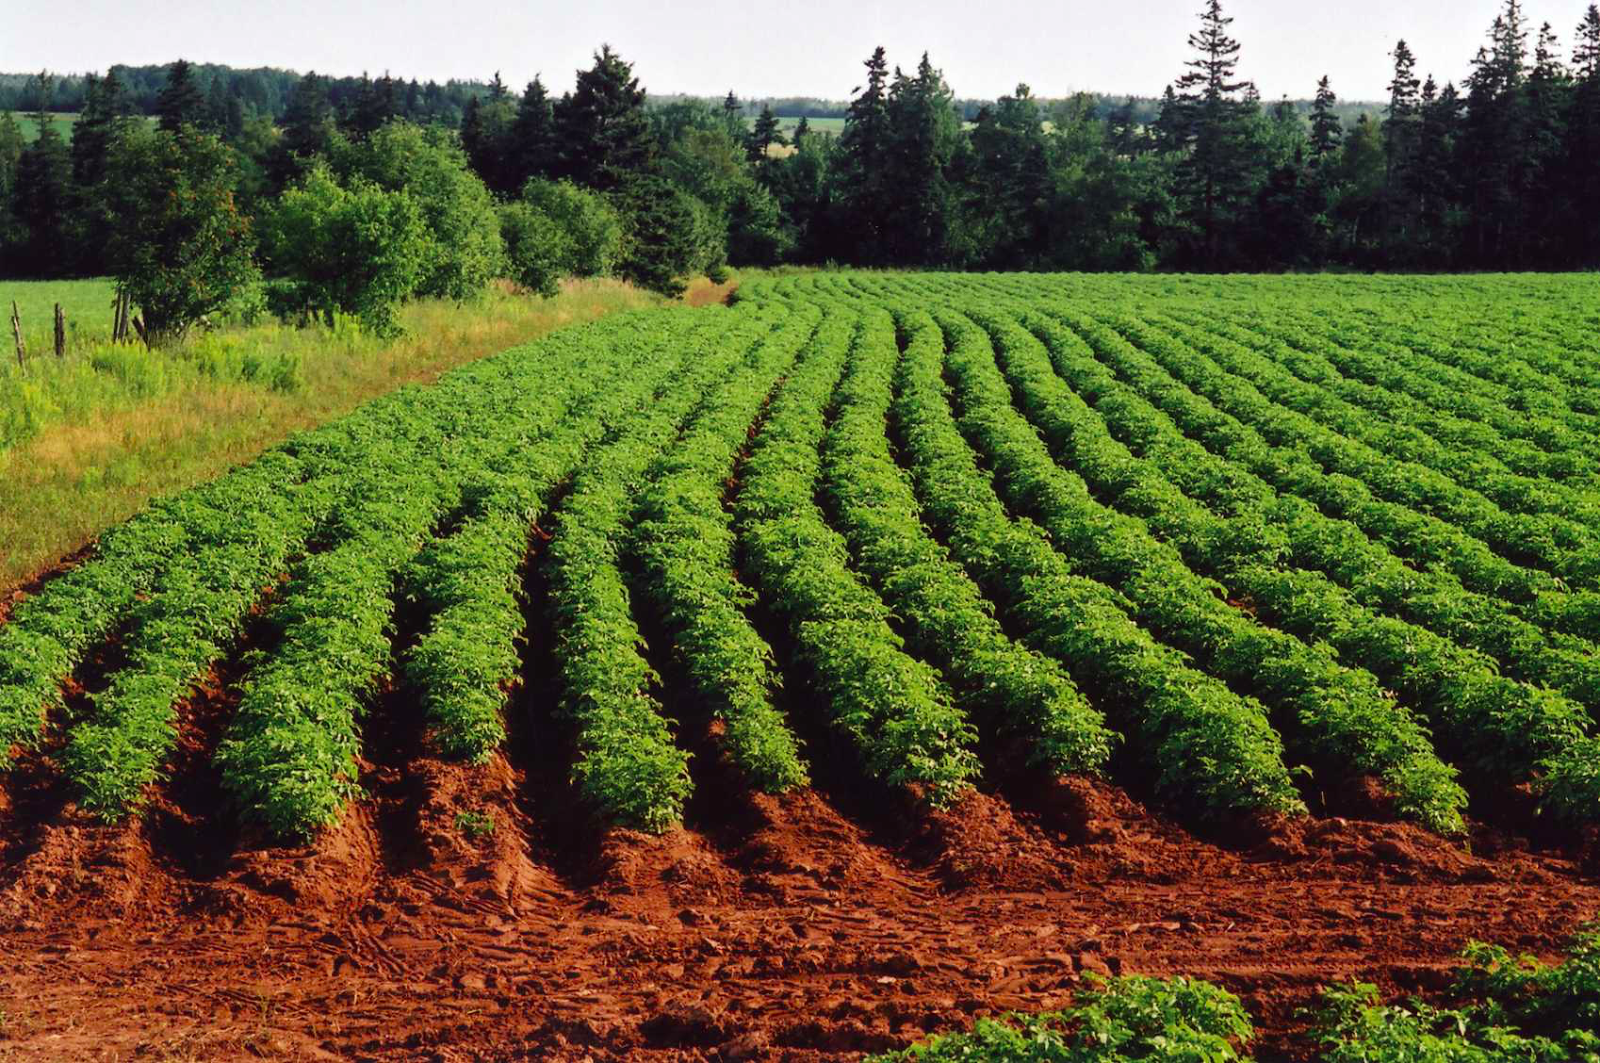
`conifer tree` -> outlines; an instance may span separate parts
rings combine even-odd
[[[285,188],[301,175],[315,157],[326,153],[334,133],[333,111],[329,96],[327,79],[320,76],[314,70],[308,72],[296,82],[291,90],[281,125],[281,132],[268,157],[266,168],[269,181],[274,191]]]
[[[1479,49],[1468,84],[1463,160],[1470,175],[1468,241],[1475,264],[1521,266],[1526,237],[1524,206],[1533,170],[1531,150],[1527,141],[1528,125],[1526,82],[1526,30],[1519,0],[1507,0],[1491,27],[1489,46]]]
[[[939,70],[934,68],[927,53],[923,54],[913,77],[896,69],[886,106],[890,139],[889,151],[883,160],[885,188],[891,194],[885,198],[884,237],[887,260],[892,263],[927,265],[941,263],[945,257],[952,197],[945,175],[960,136],[960,122],[954,107],[954,96]]]
[[[536,76],[525,88],[509,133],[510,143],[507,153],[508,159],[510,192],[519,191],[530,178],[549,176],[558,165],[558,144],[556,138],[553,104],[540,78]]]
[[[843,191],[843,232],[854,234],[856,261],[879,265],[884,259],[885,250],[882,244],[882,219],[887,208],[885,172],[891,134],[888,112],[888,71],[885,49],[880,45],[865,63],[868,75],[865,85],[858,88],[848,111],[840,141],[840,181]]]
[[[1186,146],[1189,126],[1188,113],[1183,102],[1179,100],[1172,85],[1168,84],[1164,90],[1156,120],[1153,126],[1154,144],[1157,151],[1164,153],[1180,151]]]
[[[60,276],[71,272],[75,264],[71,236],[72,178],[71,157],[49,109],[53,93],[54,79],[45,71],[34,79],[39,107],[32,116],[40,135],[23,150],[17,163],[12,208],[21,239],[12,268],[22,274],[40,277]]]
[[[6,208],[11,203],[11,195],[15,186],[17,165],[25,147],[20,130],[9,111],[0,111],[0,244],[4,244],[4,232],[7,227]]]
[[[1394,62],[1386,120],[1382,127],[1385,150],[1385,189],[1384,198],[1385,240],[1391,260],[1409,258],[1416,249],[1410,245],[1414,220],[1412,191],[1416,183],[1413,174],[1421,121],[1420,81],[1415,73],[1415,58],[1405,40],[1400,39],[1390,54]]]
[[[1600,201],[1600,5],[1590,4],[1577,29],[1572,61],[1573,89],[1572,103],[1568,113],[1566,182],[1570,201],[1576,204],[1594,204]],[[1600,211],[1590,210],[1574,215],[1569,233],[1567,261],[1573,265],[1589,267],[1600,266]]]
[[[1310,142],[1312,160],[1317,163],[1324,161],[1337,150],[1342,139],[1343,131],[1341,122],[1334,110],[1337,98],[1330,86],[1329,76],[1325,75],[1319,80],[1312,112]]]
[[[168,68],[166,84],[157,98],[157,110],[161,130],[178,133],[185,124],[194,124],[202,121],[205,113],[205,100],[194,80],[194,73],[191,64],[180,58]]]
[[[75,125],[70,151],[71,162],[73,213],[76,221],[77,269],[90,275],[105,272],[103,256],[110,235],[110,219],[104,207],[107,196],[103,183],[107,178],[112,154],[129,127],[129,103],[120,80],[113,70],[103,77],[85,76],[85,104]]]
[[[1233,19],[1222,14],[1221,0],[1208,0],[1198,32],[1190,35],[1189,44],[1196,56],[1185,63],[1188,70],[1176,83],[1176,97],[1188,152],[1178,169],[1179,191],[1185,202],[1185,213],[1201,234],[1200,263],[1209,268],[1223,267],[1229,256],[1224,247],[1224,236],[1252,194],[1258,162],[1246,148],[1250,123],[1259,110],[1258,97],[1252,82],[1236,78],[1241,45],[1227,33]]]
[[[621,190],[639,177],[655,170],[655,142],[645,110],[646,94],[633,73],[633,68],[607,45],[603,45],[591,68],[578,73],[576,88],[554,107],[555,124],[559,135],[561,175],[601,191]]]
[[[770,105],[764,105],[746,141],[747,153],[750,162],[757,164],[764,164],[768,157],[768,150],[773,144],[786,145],[789,141],[781,134],[779,121],[771,110]]]

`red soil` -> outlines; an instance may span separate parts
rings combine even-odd
[[[271,848],[229,826],[205,763],[221,694],[187,711],[184,748],[141,825],[111,828],[91,822],[42,787],[48,763],[8,776],[0,788],[0,1059],[594,1059],[850,1059],[994,1012],[1061,1005],[1086,971],[1198,975],[1241,993],[1265,1030],[1262,1058],[1297,1057],[1295,1014],[1325,981],[1360,976],[1401,992],[1438,987],[1462,943],[1475,936],[1546,954],[1600,907],[1600,886],[1572,860],[1480,827],[1467,847],[1401,825],[1326,819],[1226,832],[1254,843],[1225,847],[1200,840],[1109,787],[1070,780],[1028,795],[977,795],[947,814],[862,813],[812,791],[774,799],[721,786],[719,769],[696,758],[708,798],[691,809],[690,828],[662,838],[588,831],[549,772],[496,759],[482,769],[442,763],[415,751],[393,750],[363,778],[372,796],[312,848]],[[473,841],[460,813],[493,817],[493,832]]]

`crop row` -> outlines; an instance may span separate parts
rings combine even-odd
[[[616,419],[654,390],[673,363],[670,346],[686,334],[694,319],[679,316],[653,328],[639,327],[609,330],[604,345],[578,350],[564,366],[568,379],[586,381],[591,391],[569,420],[541,438],[527,433],[538,425],[525,425],[525,437],[503,458],[466,483],[459,523],[452,533],[433,541],[412,563],[404,581],[412,598],[430,619],[405,659],[405,677],[422,701],[434,747],[442,754],[481,763],[500,747],[506,736],[505,710],[522,662],[518,648],[526,629],[521,597],[521,576],[533,532],[548,513],[557,487],[570,478],[586,450],[601,438]]]
[[[1508,601],[1467,590],[1449,570],[1406,567],[1381,541],[1368,540],[1355,523],[1327,517],[1301,497],[1281,494],[1234,457],[1247,449],[1258,455],[1266,445],[1245,428],[1175,382],[1154,360],[1105,327],[1076,318],[1077,336],[1045,316],[1031,314],[1027,319],[1050,346],[1053,364],[1066,381],[1096,408],[1112,432],[1217,511],[1237,515],[1247,511],[1283,529],[1285,537],[1278,545],[1286,560],[1299,567],[1325,572],[1367,607],[1415,621],[1454,640],[1496,656],[1516,676],[1561,690],[1586,703],[1600,703],[1600,665],[1591,642],[1550,632],[1522,617]],[[1269,453],[1250,467],[1282,470],[1295,456]],[[1316,482],[1318,473],[1303,469],[1291,483]],[[1184,436],[1182,426],[1212,446],[1210,451]],[[1208,426],[1220,423],[1234,434],[1210,431]],[[1110,366],[1140,387],[1119,381]],[[1147,401],[1140,392],[1159,400],[1159,406]]]
[[[1194,329],[1176,328],[1177,335],[1194,346],[1181,350],[1174,345],[1147,342],[1151,330],[1113,318],[1112,325],[1128,329],[1129,337],[1146,348],[1186,385],[1257,429],[1276,447],[1302,448],[1326,469],[1362,481],[1379,497],[1439,518],[1480,539],[1509,561],[1546,570],[1576,586],[1592,586],[1600,575],[1600,544],[1589,527],[1551,514],[1507,513],[1478,492],[1460,486],[1442,474],[1418,464],[1391,458],[1371,446],[1346,438],[1304,413],[1261,392],[1250,380],[1229,369],[1253,362],[1251,356],[1224,339],[1195,336]],[[1222,354],[1221,363],[1211,356]]]
[[[1412,468],[1426,469],[1439,477],[1440,498],[1450,485],[1475,495],[1515,518],[1550,519],[1550,531],[1541,533],[1560,541],[1571,540],[1573,551],[1592,541],[1594,528],[1600,523],[1600,498],[1590,489],[1508,471],[1496,451],[1450,447],[1406,423],[1379,417],[1337,396],[1327,386],[1302,379],[1282,362],[1289,354],[1283,351],[1262,352],[1227,325],[1202,328],[1173,321],[1174,327],[1198,350],[1210,356],[1220,367],[1250,382],[1273,401],[1298,412],[1350,442],[1360,444]],[[1538,530],[1538,525],[1518,524],[1518,531]],[[1161,315],[1152,315],[1152,324],[1163,325]],[[1580,529],[1589,530],[1587,541]]]
[[[830,723],[875,777],[887,785],[921,787],[932,804],[946,804],[966,789],[977,770],[973,729],[932,666],[906,653],[901,639],[889,625],[890,610],[851,568],[847,543],[825,520],[816,498],[830,396],[844,372],[857,322],[849,308],[832,304],[797,367],[771,403],[766,420],[741,469],[736,514],[742,556],[769,608],[785,625],[826,706]]]
[[[644,583],[696,691],[725,726],[725,745],[729,756],[754,787],[778,793],[806,782],[808,777],[796,739],[772,699],[780,681],[772,650],[746,614],[757,598],[753,590],[738,579],[732,516],[725,502],[729,480],[759,410],[772,393],[774,380],[786,373],[819,324],[822,312],[814,307],[796,312],[767,338],[751,363],[723,388],[676,442],[651,465],[650,481],[640,495],[630,549],[644,571]]]
[[[1090,564],[1092,574],[1121,589],[1136,604],[1138,619],[1164,640],[1186,651],[1210,671],[1276,707],[1291,748],[1306,762],[1328,772],[1355,772],[1381,776],[1402,811],[1444,831],[1457,828],[1464,795],[1412,716],[1384,694],[1369,674],[1340,667],[1327,653],[1259,622],[1223,600],[1222,586],[1195,573],[1179,550],[1155,537],[1143,521],[1096,501],[1086,480],[1139,509],[1167,481],[1141,477],[1098,420],[1054,374],[1039,341],[1002,314],[974,309],[971,314],[996,337],[991,356],[953,364],[972,390],[997,410],[1012,393],[994,358],[999,355],[1023,408],[1071,464],[1073,471],[1051,463],[1051,477],[1060,484],[1053,507],[1035,512],[1058,541]],[[1216,573],[1259,546],[1258,528],[1211,540]],[[1027,421],[1007,402],[1002,411],[1028,429]]]
[[[1413,351],[1366,336],[1359,351],[1287,321],[1209,322],[1192,312],[1171,315],[1187,325],[1215,327],[1225,336],[1274,358],[1303,381],[1329,389],[1334,395],[1411,434],[1419,431],[1444,445],[1462,450],[1467,462],[1482,462],[1492,469],[1503,469],[1548,481],[1569,482],[1591,490],[1597,483],[1593,461],[1600,455],[1596,440],[1555,418],[1507,408],[1504,402],[1490,402],[1463,386],[1459,374],[1446,386]]]
[[[858,568],[871,579],[887,603],[902,618],[911,650],[939,667],[954,689],[958,705],[974,720],[989,720],[995,731],[1021,744],[1028,764],[1056,774],[1100,772],[1111,753],[1111,737],[1099,712],[1091,707],[1058,662],[1008,639],[975,583],[922,526],[915,494],[892,456],[886,434],[886,421],[898,352],[894,322],[886,310],[864,309],[846,375],[837,395],[837,415],[825,441],[823,471],[826,496],[851,547]]]
[[[1053,341],[1054,363],[1078,390],[1036,374],[1036,387],[1054,396],[1045,432],[1062,443],[1091,484],[1146,520],[1163,538],[1177,545],[1192,568],[1214,576],[1283,630],[1334,648],[1348,668],[1342,685],[1353,690],[1372,673],[1427,713],[1441,733],[1483,771],[1502,780],[1531,781],[1548,770],[1551,805],[1579,819],[1600,816],[1600,796],[1571,769],[1595,751],[1585,736],[1589,718],[1582,706],[1552,693],[1498,675],[1491,662],[1422,627],[1373,611],[1321,571],[1328,557],[1296,557],[1292,542],[1313,556],[1333,532],[1306,507],[1293,510],[1310,529],[1290,529],[1263,486],[1181,437],[1159,412],[1141,403],[1118,404],[1093,358],[1072,356],[1076,337],[1045,322],[1040,331]],[[1148,459],[1134,459],[1121,443],[1109,443],[1112,424],[1160,449]],[[1378,715],[1356,725],[1377,734],[1403,734],[1407,726],[1394,706],[1389,723]],[[1417,606],[1438,616],[1449,609],[1449,596],[1417,594]],[[1366,560],[1379,571],[1386,558],[1370,543],[1366,558],[1346,561],[1356,573],[1367,573]],[[1531,662],[1541,661],[1539,632],[1521,629]],[[1587,658],[1572,654],[1570,668],[1586,669]],[[1388,574],[1403,587],[1407,576],[1396,566]],[[1084,397],[1100,399],[1092,413]]]
[[[1281,743],[1261,705],[1193,667],[1130,618],[1131,603],[1104,584],[1074,572],[1071,558],[1056,550],[1044,530],[1026,518],[1011,518],[954,419],[944,378],[945,335],[924,311],[904,314],[899,324],[907,339],[897,381],[894,418],[926,516],[975,580],[1004,608],[1029,645],[1061,661],[1084,689],[1095,691],[1096,702],[1131,737],[1140,756],[1152,762],[1157,789],[1179,804],[1209,815],[1253,810],[1294,811],[1303,808],[1284,763]],[[1015,435],[1017,446],[995,448],[1001,475],[1017,483],[1030,483],[1022,457],[1030,447],[1013,422],[973,408],[965,420],[968,430],[997,442],[1007,435]],[[952,319],[952,358],[983,354],[976,329]],[[1046,501],[1051,489],[1047,478],[1031,480],[1033,496]]]
[[[672,442],[705,396],[754,351],[784,312],[748,307],[737,311],[718,311],[704,328],[695,330],[673,353],[684,368],[616,429],[615,435],[587,455],[570,493],[557,510],[547,556],[550,613],[555,622],[555,652],[562,690],[561,711],[576,727],[577,759],[572,771],[582,797],[603,819],[629,827],[661,831],[680,821],[684,804],[691,791],[687,754],[676,745],[668,719],[652,691],[660,679],[649,662],[620,563],[636,494],[659,451]]]

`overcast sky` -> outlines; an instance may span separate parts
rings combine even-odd
[[[1155,95],[1179,73],[1202,0],[815,0],[774,3],[757,0],[266,0],[1,0],[0,71],[96,71],[114,63],[165,63],[176,57],[241,66],[273,66],[327,73],[485,79],[497,70],[516,88],[541,71],[548,85],[563,90],[602,40],[616,46],[652,92],[845,97],[860,81],[860,63],[877,43],[887,46],[891,63],[911,68],[926,49],[959,96],[991,98],[1026,80],[1040,96],[1082,90]],[[1225,0],[1243,49],[1242,74],[1255,80],[1266,98],[1309,96],[1324,72],[1344,99],[1378,99],[1388,79],[1388,51],[1403,36],[1417,55],[1419,74],[1434,73],[1441,81],[1462,79],[1502,0]],[[1552,22],[1570,55],[1571,36],[1589,0],[1525,0],[1530,23]]]

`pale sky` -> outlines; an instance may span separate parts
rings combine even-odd
[[[119,64],[165,63],[175,58],[328,73],[487,79],[497,68],[515,89],[541,71],[549,87],[563,91],[602,40],[620,50],[650,91],[719,95],[730,88],[745,97],[804,95],[843,99],[860,83],[861,61],[881,42],[892,63],[911,68],[926,49],[960,97],[993,98],[1025,79],[1037,95],[1056,96],[1079,90],[1155,95],[1179,73],[1202,0],[818,0],[777,4],[754,0],[565,0],[36,0],[0,0],[0,72],[82,72]],[[1345,99],[1384,98],[1393,43],[1404,36],[1418,57],[1418,73],[1460,82],[1501,0],[1224,0],[1243,48],[1242,74],[1255,80],[1266,98],[1310,96],[1324,71]],[[1560,36],[1565,55],[1588,0],[1525,0],[1531,26],[1549,20]]]

